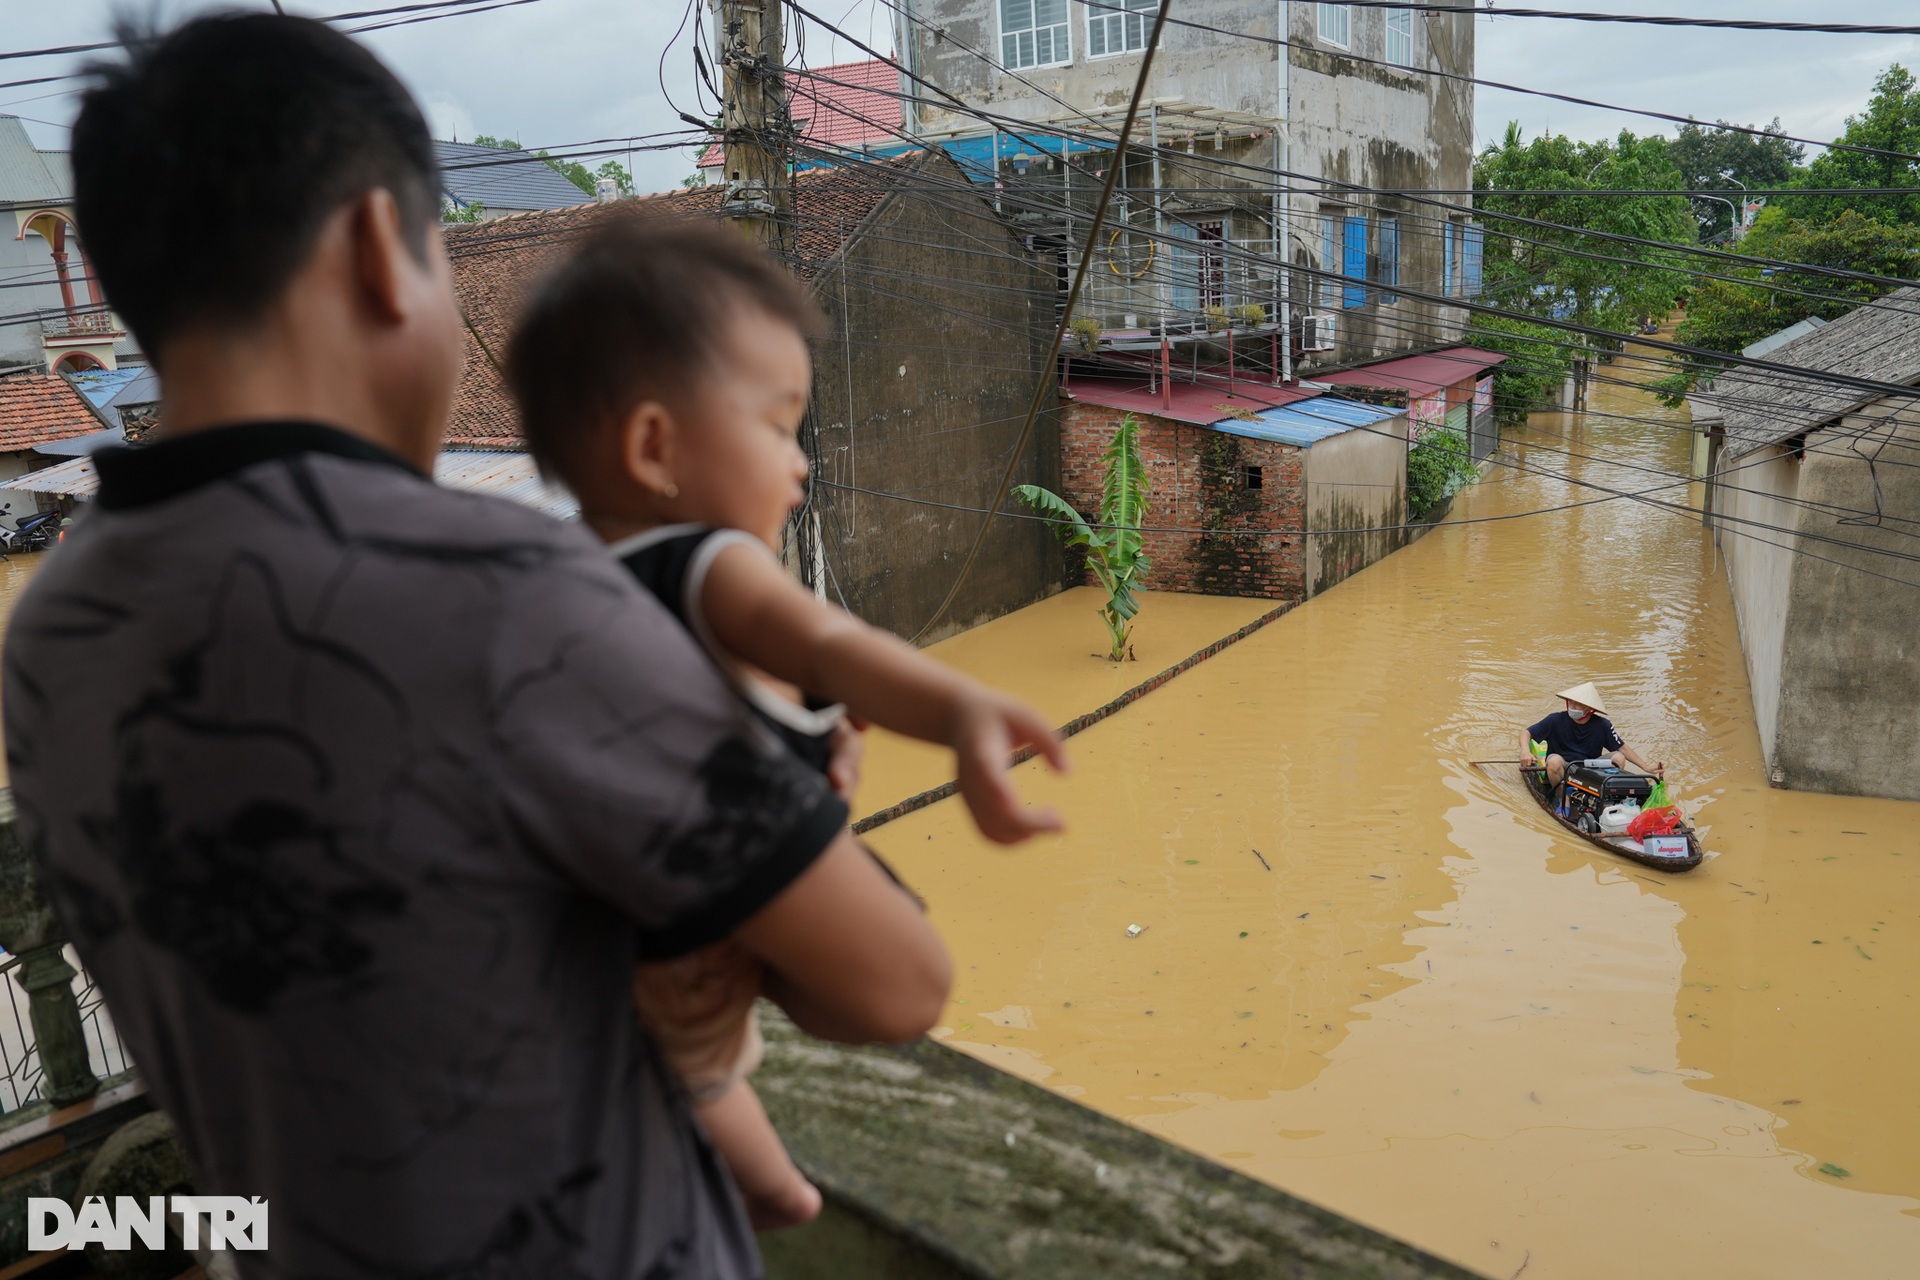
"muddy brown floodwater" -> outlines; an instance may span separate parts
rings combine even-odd
[[[883,826],[869,837],[926,897],[958,960],[960,982],[939,1034],[952,1044],[1113,1115],[1496,1277],[1567,1280],[1914,1276],[1920,1273],[1920,1107],[1915,1100],[1920,973],[1920,805],[1775,791],[1766,784],[1724,572],[1697,521],[1624,500],[1439,529],[1072,740],[1074,772],[1062,780],[1022,765],[1021,785],[1068,813],[1069,834],[1008,853],[983,843],[952,800]],[[1668,768],[1713,857],[1695,873],[1672,878],[1610,858],[1560,833],[1505,770],[1472,768],[1468,759],[1515,754],[1519,728],[1555,707],[1554,688],[1596,679],[1629,741]],[[1080,590],[978,629],[934,652],[1068,714],[1088,709],[1260,611],[1257,603],[1152,597],[1141,619],[1142,662],[1120,674],[1099,659],[1093,595]],[[1594,498],[1562,477],[1645,490],[1686,467],[1685,421],[1636,389],[1601,385],[1590,418],[1539,417],[1488,479],[1459,496],[1452,519],[1482,521]],[[919,789],[934,761],[876,741],[866,810]]]

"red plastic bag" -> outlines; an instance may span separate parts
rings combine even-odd
[[[1627,829],[1628,836],[1637,841],[1648,837],[1673,833],[1678,829],[1680,818],[1677,806],[1670,805],[1645,810],[1632,820]]]

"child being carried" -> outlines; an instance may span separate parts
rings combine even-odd
[[[767,733],[850,792],[851,778],[834,774],[835,743],[849,734],[848,715],[954,750],[960,791],[983,835],[1006,844],[1061,827],[1057,813],[1023,807],[1006,773],[1017,746],[1032,745],[1058,770],[1066,766],[1059,738],[1035,710],[936,663],[897,638],[822,603],[792,580],[775,557],[789,518],[805,502],[808,462],[796,436],[809,403],[811,368],[806,340],[819,324],[815,305],[792,276],[734,232],[714,223],[612,216],[538,290],[513,341],[506,364],[530,450],[578,496],[583,517],[635,577],[696,637]],[[641,966],[633,985],[641,1018],[689,1090],[699,1116],[736,1179],[756,1228],[802,1223],[817,1214],[821,1200],[787,1155],[745,1077],[758,1062],[761,1042],[751,1009],[765,975],[737,944],[724,942],[675,960]],[[595,348],[619,350],[620,359],[582,364],[578,353]]]

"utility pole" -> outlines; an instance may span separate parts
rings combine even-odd
[[[724,94],[723,135],[725,190],[722,211],[766,249],[784,259],[791,259],[792,202],[788,158],[793,131],[785,93],[783,0],[717,0]]]

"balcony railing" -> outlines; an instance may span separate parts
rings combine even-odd
[[[111,312],[103,307],[66,310],[59,309],[42,311],[39,318],[43,337],[55,339],[119,337],[121,332]]]

